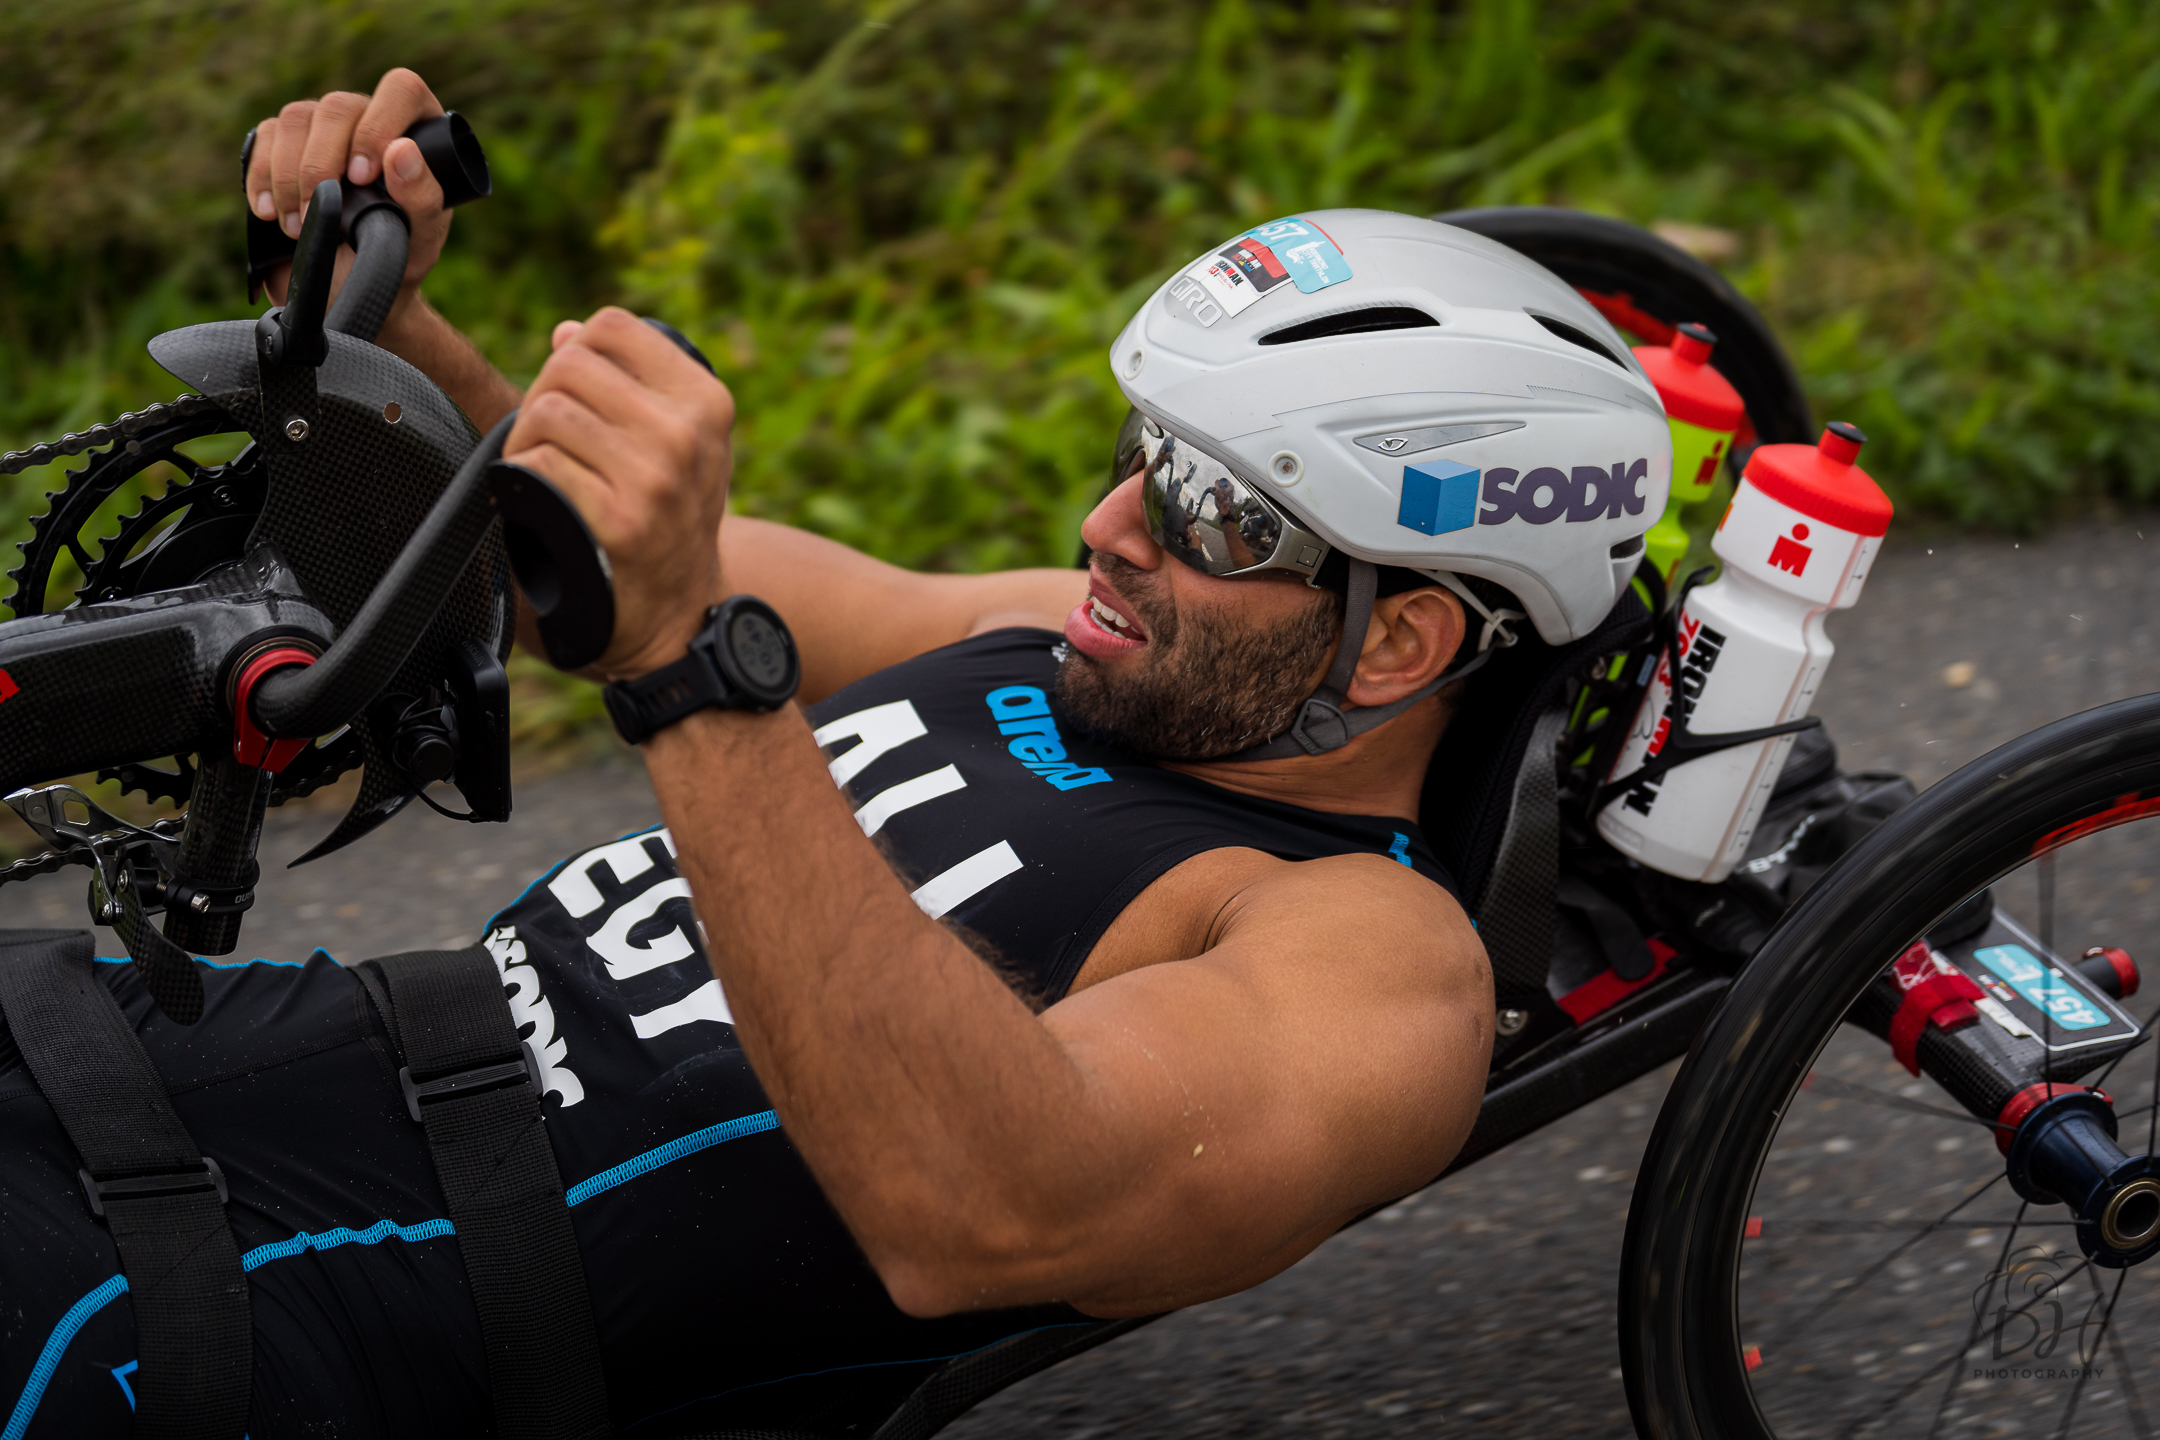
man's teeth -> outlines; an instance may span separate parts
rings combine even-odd
[[[1116,612],[1103,604],[1100,600],[1090,597],[1093,618],[1104,628],[1127,638],[1138,638],[1138,632]]]

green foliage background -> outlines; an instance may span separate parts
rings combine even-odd
[[[1874,437],[1870,466],[1908,511],[2020,529],[2090,502],[2149,502],[2160,484],[2160,4],[2150,0],[1462,0],[1446,4],[1264,0],[753,0],[725,5],[586,0],[0,2],[0,445],[45,438],[176,391],[140,349],[158,329],[243,312],[236,160],[241,133],[279,103],[411,64],[479,127],[498,175],[496,198],[463,214],[429,295],[515,377],[534,371],[553,320],[618,300],[667,317],[702,343],[740,398],[738,506],[803,523],[901,562],[962,569],[1068,559],[1122,409],[1102,354],[1127,312],[1177,264],[1234,231],[1301,208],[1358,204],[1426,212],[1463,204],[1545,202],[1724,228],[1738,239],[1727,269],[1782,330],[1822,409],[1857,421]],[[58,475],[8,481],[0,521],[16,526]]]

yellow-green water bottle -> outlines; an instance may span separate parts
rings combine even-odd
[[[1689,323],[1677,327],[1671,346],[1639,346],[1632,350],[1656,387],[1667,414],[1673,440],[1673,467],[1670,497],[1663,515],[1645,536],[1647,555],[1671,587],[1691,543],[1679,515],[1684,506],[1707,498],[1715,485],[1718,468],[1746,417],[1744,404],[1735,388],[1707,363],[1717,339],[1704,325]]]

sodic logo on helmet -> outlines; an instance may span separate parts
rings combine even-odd
[[[1518,517],[1535,526],[1561,519],[1571,523],[1643,514],[1647,499],[1642,489],[1650,468],[1646,457],[1612,464],[1609,471],[1601,466],[1537,467],[1526,473],[1501,466],[1485,471],[1450,461],[1434,460],[1405,466],[1397,524],[1423,534],[1435,535],[1468,528],[1475,524],[1500,525]]]

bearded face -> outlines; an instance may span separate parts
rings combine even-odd
[[[1176,603],[1164,572],[1143,570],[1113,554],[1097,552],[1092,567],[1120,604],[1114,607],[1096,599],[1082,623],[1095,625],[1120,642],[1145,641],[1140,648],[1104,661],[1070,646],[1056,678],[1053,697],[1061,717],[1085,734],[1151,760],[1196,761],[1228,756],[1289,729],[1302,703],[1320,683],[1334,655],[1342,624],[1343,600],[1331,591],[1312,589],[1296,578],[1255,577],[1224,588],[1225,604]],[[1236,597],[1269,586],[1268,606],[1239,606]],[[1297,595],[1286,617],[1280,600],[1293,588]]]

